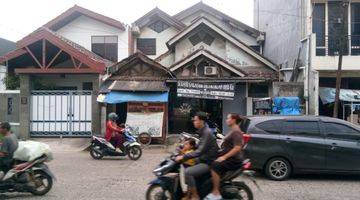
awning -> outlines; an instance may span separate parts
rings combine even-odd
[[[339,97],[341,101],[354,102],[360,102],[360,90],[342,89],[340,89],[340,92]],[[319,94],[321,101],[322,99],[323,104],[326,104],[331,103],[335,101],[335,97],[336,89],[334,88],[320,87],[319,90]]]
[[[99,98],[98,96],[98,101],[104,103],[114,104],[128,102],[168,102],[168,92],[128,92],[112,91],[105,95],[105,98]]]

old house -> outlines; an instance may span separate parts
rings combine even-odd
[[[101,78],[104,73],[106,67],[128,56],[128,30],[124,24],[116,20],[75,5],[60,15],[17,42],[17,49],[6,54],[0,59],[0,63],[7,63],[9,77],[19,75],[20,83],[20,103],[19,107],[20,131],[21,137],[50,136],[86,136],[100,132],[100,110],[96,100]]]
[[[169,89],[168,112],[164,114],[168,121],[168,133],[178,133],[184,131],[191,131],[192,127],[190,121],[192,115],[197,111],[204,111],[210,113],[209,119],[225,131],[226,127],[222,125],[228,113],[233,112],[244,114],[253,114],[252,97],[269,97],[271,92],[271,83],[277,79],[277,66],[262,55],[264,37],[263,33],[242,23],[235,19],[201,2],[173,16],[169,15],[157,8],[152,10],[134,22],[131,29],[132,34],[130,50],[134,52],[140,52],[172,73],[174,77],[168,78],[163,81]],[[137,73],[140,77],[129,76],[129,82],[142,78],[141,73]]]

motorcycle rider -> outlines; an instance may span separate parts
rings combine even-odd
[[[243,160],[243,156],[241,151],[243,144],[243,133],[240,128],[239,125],[243,118],[240,115],[233,113],[227,115],[226,123],[231,130],[225,137],[223,141],[219,156],[211,165],[211,172],[212,176],[213,188],[212,192],[204,199],[209,200],[221,200],[222,198],[220,191],[220,186],[221,176],[225,174],[228,170],[229,171],[238,169],[242,167]]]
[[[13,155],[16,150],[18,147],[18,140],[15,134],[10,133],[11,128],[10,124],[7,122],[3,122],[1,123],[0,124],[0,133],[3,137],[1,144],[0,151],[0,170],[1,170],[0,174],[0,178],[1,180],[5,173],[11,169],[13,161]]]
[[[110,113],[108,116],[108,120],[106,124],[106,132],[105,137],[106,141],[110,142],[116,149],[117,152],[120,152],[124,150],[123,146],[124,138],[123,134],[124,129],[119,127],[116,122],[118,119],[118,115],[115,113]]]
[[[197,158],[197,164],[193,166],[186,168],[185,173],[185,179],[189,189],[188,194],[188,199],[196,200],[200,199],[196,188],[196,184],[195,179],[211,171],[209,165],[217,158],[218,152],[218,146],[216,142],[216,139],[209,128],[204,125],[207,119],[207,114],[203,112],[197,112],[194,116],[193,120],[193,124],[197,131],[200,137],[199,140],[200,140],[198,148],[194,151],[186,154],[177,156],[175,160],[178,162],[183,161],[194,158]]]

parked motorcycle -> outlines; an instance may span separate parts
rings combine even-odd
[[[0,181],[0,193],[11,192],[29,192],[35,195],[39,196],[44,195],[50,191],[53,185],[53,181],[55,178],[53,174],[48,167],[44,162],[48,159],[45,155],[30,162],[26,162],[16,165],[4,175],[4,176]]]
[[[123,152],[117,152],[115,148],[111,143],[100,137],[94,136],[92,138],[90,149],[90,154],[92,158],[97,159],[101,159],[105,156],[127,156],[132,160],[137,160],[141,157],[142,153],[141,145],[137,142],[135,137],[131,135],[130,127],[126,126],[124,133],[123,133],[125,137],[124,148]]]
[[[158,177],[155,180],[151,181],[146,193],[146,200],[179,200],[184,197],[185,189],[183,189],[184,183],[184,179],[183,174],[181,171],[182,167],[181,163],[177,163],[175,160],[177,153],[173,154],[167,159],[161,162],[159,166],[153,171],[154,175]],[[251,166],[250,159],[243,162],[243,167],[237,170],[227,172],[225,176],[221,179],[221,191],[222,197],[226,200],[233,200],[237,199],[246,200],[253,200],[253,194],[250,188],[242,181],[233,180],[241,175],[248,177],[257,187],[256,181],[254,177],[254,172],[249,170]],[[196,181],[198,191],[201,198],[205,197],[211,192],[212,188],[211,174],[209,173],[203,176]],[[182,134],[182,137],[185,138],[192,137],[188,134]]]

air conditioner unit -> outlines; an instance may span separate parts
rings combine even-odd
[[[217,67],[213,66],[205,66],[204,69],[204,75],[217,75],[218,74]]]

